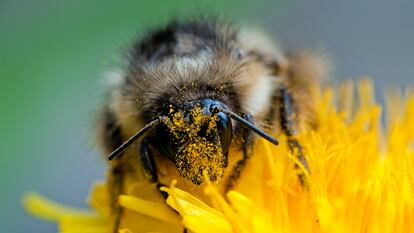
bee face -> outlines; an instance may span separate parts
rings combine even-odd
[[[230,118],[216,109],[226,109],[224,104],[218,101],[211,99],[203,99],[176,105],[169,105],[163,114],[165,116],[160,124],[156,127],[153,139],[154,144],[160,151],[164,155],[175,164],[181,176],[190,180],[197,185],[202,183],[203,177],[203,172],[206,172],[211,181],[215,181],[222,178],[225,169],[227,165],[227,157],[232,137],[232,127]]]

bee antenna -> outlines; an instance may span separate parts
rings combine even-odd
[[[253,124],[235,113],[229,110],[224,109],[220,108],[216,108],[218,112],[219,111],[222,112],[227,115],[231,117],[233,119],[241,123],[245,126],[253,131],[260,136],[264,138],[275,145],[279,145],[279,141],[262,130],[257,127]]]
[[[112,160],[118,157],[134,142],[147,132],[155,127],[161,123],[163,117],[158,117],[158,118],[154,120],[149,123],[136,133],[132,136],[126,141],[116,149],[109,154],[107,158],[111,161]]]

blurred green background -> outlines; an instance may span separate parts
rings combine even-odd
[[[379,88],[389,84],[407,85],[413,81],[414,53],[414,33],[412,29],[414,3],[407,0],[387,1],[366,0],[338,1],[325,0],[307,1],[301,0],[291,1],[241,0],[221,1],[215,0],[193,1],[187,0],[118,1],[100,0],[86,1],[78,0],[64,1],[50,0],[24,1],[0,0],[0,7],[0,158],[0,226],[2,232],[57,232],[56,226],[30,217],[22,208],[20,203],[21,195],[28,190],[35,190],[63,203],[83,207],[92,182],[103,179],[106,165],[91,145],[89,128],[93,121],[95,111],[99,105],[104,87],[103,78],[105,71],[115,68],[119,63],[121,51],[136,35],[152,25],[158,25],[173,16],[194,15],[204,12],[213,12],[239,22],[259,25],[274,34],[288,47],[303,47],[309,45],[322,45],[336,61],[336,77],[358,77],[365,74],[374,77]]]

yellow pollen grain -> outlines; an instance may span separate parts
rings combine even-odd
[[[225,159],[222,151],[220,138],[218,137],[217,124],[216,126],[217,115],[210,116],[203,113],[203,109],[201,106],[197,106],[192,109],[189,112],[191,120],[185,118],[183,113],[179,111],[174,112],[170,118],[164,122],[171,134],[175,137],[174,139],[179,147],[175,160],[176,165],[180,175],[194,182],[199,183],[203,181],[202,171],[206,170],[216,183],[224,174]]]

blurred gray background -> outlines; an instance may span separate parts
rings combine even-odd
[[[158,25],[173,15],[193,15],[206,9],[211,12],[217,12],[242,23],[256,24],[273,33],[286,47],[323,47],[335,61],[334,79],[355,78],[367,75],[373,77],[379,90],[387,85],[404,86],[413,83],[414,1],[404,0],[364,0],[268,1],[264,0],[252,1],[220,1],[206,0],[197,2],[188,0],[162,1],[113,1],[105,0],[83,1],[79,0],[65,1],[47,0],[27,1],[0,0],[0,7],[0,159],[0,227],[2,232],[57,232],[56,226],[33,218],[22,209],[20,202],[22,194],[28,190],[38,191],[55,200],[83,208],[92,182],[104,178],[105,164],[90,144],[89,127],[94,120],[93,116],[102,96],[104,71],[117,66],[121,49],[138,33],[153,25]]]

